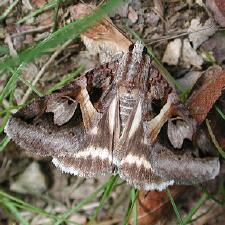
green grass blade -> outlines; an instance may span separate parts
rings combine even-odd
[[[176,205],[171,193],[169,189],[166,190],[166,191],[172,205],[175,213],[177,217],[178,221],[180,225],[184,225],[184,223],[180,214],[179,210]]]
[[[223,205],[223,201],[221,201],[221,199],[216,198],[215,195],[210,193],[206,188],[207,187],[200,187],[200,191],[207,195],[208,197],[208,199],[210,199],[217,203],[217,204],[222,205]]]
[[[20,3],[18,2],[22,0],[14,0],[4,12],[0,17],[0,22],[6,18],[17,4]]]
[[[215,204],[213,204],[209,206],[206,210],[207,211],[205,211],[199,215],[195,217],[195,218],[191,220],[189,224],[191,223],[192,224],[196,224],[197,223],[198,224],[196,221],[202,217],[208,214],[210,211],[211,210],[214,208]]]
[[[18,78],[26,85],[31,88],[33,92],[37,94],[39,97],[43,97],[45,95],[43,94],[38,90],[37,89],[33,84],[32,86],[32,83],[26,80],[22,77],[22,76]]]
[[[191,209],[188,214],[184,220],[184,224],[187,224],[191,222],[193,216],[198,210],[205,202],[208,198],[208,195],[207,194],[203,194],[201,197],[195,204]]]
[[[47,38],[39,43],[35,47],[31,47],[18,54],[18,58],[9,58],[0,63],[0,69],[5,69],[8,67],[13,67],[19,63],[24,62],[28,62],[32,60],[36,57],[40,56],[46,53],[47,49],[53,48],[67,41],[76,37],[82,32],[83,32],[91,26],[92,26],[103,17],[108,13],[111,12],[120,5],[123,1],[121,0],[110,0],[103,4],[90,15],[77,20],[67,25],[53,33]]]
[[[53,224],[55,225],[59,225],[65,222],[69,216],[76,212],[77,211],[85,205],[87,204],[96,198],[97,194],[104,190],[107,185],[107,183],[105,184],[99,188],[94,192],[81,201],[74,207],[69,210],[62,215],[60,219],[59,219]]]
[[[62,2],[62,0],[57,0],[56,7],[55,6],[54,20],[53,32],[55,32],[57,30],[58,24],[58,14],[60,6]]]
[[[133,220],[131,221],[133,222],[132,225],[138,225],[138,217],[137,206],[137,202],[138,190],[136,190],[133,188],[132,187],[131,194],[131,198],[132,202],[135,202],[134,207],[133,205],[132,216]]]
[[[34,206],[19,199],[4,192],[5,191],[0,190],[0,202],[3,199],[7,199],[7,201],[13,202],[14,205],[18,208],[25,209],[34,213],[38,213],[38,214],[47,216],[48,217],[56,220],[57,218],[56,216],[43,210],[40,208]],[[2,203],[3,204],[4,204],[3,200]]]
[[[25,107],[25,104],[20,104],[22,105],[13,106],[15,105],[9,106],[9,107],[4,109],[1,111],[0,112],[0,116],[1,116],[6,113],[10,113],[12,110],[19,109]]]
[[[25,225],[29,225],[29,224],[20,214],[16,207],[10,202],[6,199],[7,200],[3,201],[5,206],[7,207],[16,218],[20,223],[20,224]]]
[[[4,149],[10,141],[10,140],[7,136],[5,137],[4,137],[2,141],[0,143],[0,152],[4,150]]]
[[[4,131],[5,125],[6,125],[8,120],[10,116],[10,111],[7,111],[5,115],[2,119],[0,126],[0,134]],[[11,106],[13,98],[13,92],[14,94],[13,90],[10,94],[9,99],[9,103]]]
[[[4,116],[0,125],[0,135],[4,130],[4,128],[9,118],[10,114],[8,111],[7,114]]]
[[[9,53],[9,49],[5,46],[4,45],[0,45],[0,56],[3,55],[4,55]]]
[[[129,223],[129,219],[131,215],[131,212],[132,214],[134,208],[136,204],[136,200],[138,195],[138,191],[133,188],[131,190],[131,203],[127,211],[125,218],[123,222],[123,225],[127,225]],[[136,219],[135,219],[136,221],[138,220]]]
[[[2,103],[3,99],[7,97],[12,91],[15,87],[17,80],[21,73],[20,74],[21,70],[21,69],[23,65],[22,63],[17,69],[17,70],[14,71],[12,76],[11,76],[9,80],[2,91],[0,95],[0,104]]]
[[[217,140],[216,139],[215,135],[214,135],[212,130],[208,119],[206,119],[206,124],[211,138],[213,143],[217,149],[219,153],[220,153],[223,158],[225,158],[225,153],[224,151],[220,146]]]
[[[32,12],[18,21],[17,24],[18,24],[22,23],[31,18],[36,16],[41,13],[53,8],[56,6],[57,2],[58,1],[54,0],[46,4],[42,7],[33,12]]]
[[[216,110],[223,119],[225,120],[225,115],[218,106],[215,106]]]
[[[104,206],[104,204],[108,198],[114,186],[115,186],[118,179],[118,175],[114,176],[112,176],[107,183],[107,185],[105,189],[102,197],[101,198],[99,206],[97,207],[95,211],[90,220],[89,224],[91,225],[92,223],[96,218],[100,211]]]

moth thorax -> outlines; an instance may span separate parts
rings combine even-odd
[[[125,127],[127,121],[135,105],[136,101],[136,100],[135,96],[130,94],[131,93],[124,93],[120,95],[119,102],[119,113],[120,117],[121,131],[122,132],[124,127]]]

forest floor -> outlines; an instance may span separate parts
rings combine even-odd
[[[51,224],[89,224],[93,225],[134,224],[149,225],[154,224],[179,224],[206,225],[225,224],[225,170],[224,166],[225,132],[225,103],[224,99],[225,75],[225,5],[222,0],[169,0],[165,1],[161,0],[146,1],[142,0],[130,0],[120,5],[121,1],[107,1],[105,9],[103,1],[96,1],[48,0],[0,0],[0,7],[0,224],[44,225]],[[189,186],[172,186],[169,190],[161,192],[156,191],[148,192],[138,191],[132,188],[125,182],[116,177],[105,176],[87,179],[63,173],[51,163],[51,158],[38,156],[20,148],[4,134],[4,128],[11,114],[35,98],[52,92],[85,71],[99,66],[105,59],[106,53],[109,61],[116,50],[126,51],[128,44],[137,40],[142,40],[152,55],[158,59],[156,63],[166,76],[172,76],[171,82],[176,88],[182,99],[187,99],[192,87],[199,94],[213,92],[217,89],[218,94],[203,102],[197,97],[190,105],[197,105],[204,108],[208,115],[206,120],[206,115],[195,118],[199,122],[199,127],[207,133],[207,137],[214,150],[208,154],[220,157],[221,165],[220,173],[215,179],[201,185]],[[96,28],[90,24],[94,21],[86,20],[84,17],[101,5],[112,21],[109,25],[106,21]],[[202,76],[206,77],[205,86],[199,87],[194,86],[195,82]],[[215,77],[222,80],[217,82],[208,76],[210,69]],[[93,20],[98,20],[103,11],[93,14]],[[73,30],[63,29],[75,21]],[[84,32],[84,27],[90,27],[88,31]],[[77,20],[82,17],[84,20]]]

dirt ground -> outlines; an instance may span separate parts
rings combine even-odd
[[[109,36],[107,40],[97,34],[109,29],[107,24],[98,30],[91,30],[72,40],[66,42],[59,46],[47,50],[45,55],[35,58],[24,66],[21,71],[23,79],[30,82],[41,93],[45,93],[54,85],[82,66],[81,71],[95,68],[106,60],[110,61],[116,46],[124,51],[131,40],[135,42],[138,36],[152,51],[161,64],[162,68],[166,69],[178,83],[181,90],[185,90],[187,95],[193,85],[196,91],[195,82],[209,69],[217,65],[221,74],[225,67],[225,6],[222,0],[205,1],[201,0],[170,0],[166,1],[160,0],[147,1],[137,0],[129,0],[108,15],[117,29],[116,36]],[[75,207],[90,194],[94,192],[109,180],[110,176],[97,177],[93,179],[87,179],[62,173],[52,165],[50,157],[41,157],[21,149],[11,141],[0,151],[0,224],[29,224],[34,225],[55,224],[53,216],[60,215]],[[0,60],[4,61],[8,57],[15,57],[23,51],[47,38],[50,34],[84,15],[88,14],[80,4],[92,4],[91,8],[95,9],[101,2],[91,1],[55,1],[55,5],[47,10],[43,7],[50,2],[46,0],[0,0]],[[183,219],[195,208],[194,214],[188,223],[195,225],[206,225],[225,224],[224,210],[225,194],[224,176],[225,172],[223,155],[222,157],[214,147],[215,152],[210,154],[219,156],[221,160],[221,171],[217,178],[204,184],[196,186],[173,186],[170,190]],[[150,193],[142,192],[138,193],[138,224],[181,224],[166,193],[154,191]],[[90,224],[123,224],[124,218],[130,205],[130,186],[120,178],[112,192],[96,217]],[[15,107],[5,112],[12,105],[22,105],[38,96],[33,89],[19,78],[12,95],[5,97],[0,103],[0,139],[2,144],[5,137],[3,130],[10,113],[16,113]],[[221,82],[217,86],[220,95],[212,99],[212,103],[206,111],[210,111],[208,117],[213,124],[212,129],[223,153],[225,145],[224,129],[225,125],[224,119],[212,119],[219,116],[218,112],[211,106],[217,101],[216,106],[220,107],[222,115],[225,111],[224,96],[224,86]],[[102,194],[96,194],[96,198],[83,206],[65,220],[62,224],[87,224],[101,201]],[[8,71],[4,72],[0,66],[0,93],[2,93],[11,75]],[[10,208],[8,202],[13,201],[9,196],[13,196],[31,205],[22,207],[15,205]],[[106,58],[105,49],[101,46],[103,42],[110,53]],[[205,116],[199,127],[206,129]],[[129,224],[136,224],[131,215]],[[210,135],[208,135],[209,143],[213,145]],[[210,85],[207,90],[214,91]],[[201,101],[197,104],[208,104]],[[117,36],[119,43],[115,44]],[[147,207],[146,211],[141,203]],[[33,13],[29,18],[25,17]],[[42,208],[43,212],[37,211]],[[9,194],[8,198],[5,193]]]

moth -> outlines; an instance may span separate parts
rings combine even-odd
[[[145,48],[139,41],[130,46],[129,52],[118,57],[115,61],[107,63],[87,72],[62,88],[51,94],[37,99],[10,117],[5,130],[6,134],[18,145],[34,153],[44,156],[51,156],[53,164],[63,172],[85,177],[93,177],[108,174],[117,174],[133,186],[139,189],[150,190],[162,190],[175,183],[188,185],[213,179],[219,172],[220,166],[218,157],[200,157],[194,153],[191,141],[196,128],[196,123],[179,99],[174,88],[170,86],[152,62]]]

